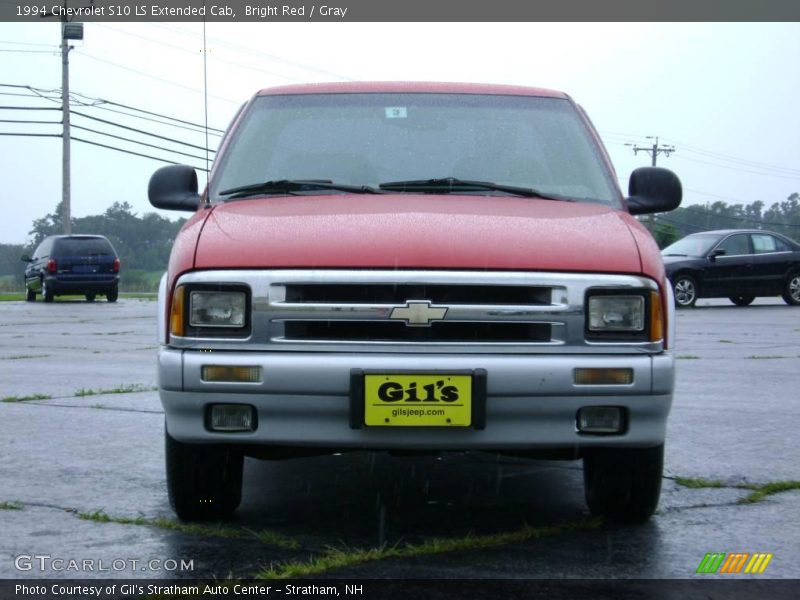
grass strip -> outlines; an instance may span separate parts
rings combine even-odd
[[[0,399],[0,402],[13,403],[17,402],[21,402],[33,400],[38,400],[51,399],[52,396],[45,394],[37,394],[39,393],[25,396],[7,396]]]
[[[551,526],[533,527],[526,525],[515,531],[481,535],[470,534],[457,538],[434,538],[418,544],[408,544],[401,546],[387,546],[364,549],[355,549],[328,547],[321,555],[313,557],[306,561],[289,562],[267,568],[255,574],[254,579],[286,579],[320,574],[327,571],[360,565],[364,563],[393,558],[405,558],[459,551],[475,550],[501,546],[577,531],[596,529],[602,525],[602,519],[588,518],[579,521]]]
[[[90,389],[82,388],[75,391],[73,396],[78,397],[83,397],[96,395],[117,394],[134,393],[150,391],[154,391],[158,389],[157,387],[140,384],[129,384],[125,385],[121,385],[115,388],[105,389]]]
[[[101,509],[90,513],[77,512],[77,517],[84,520],[102,523],[113,523],[127,525],[148,526],[162,529],[178,531],[193,535],[219,537],[233,539],[256,539],[264,543],[290,549],[296,549],[300,547],[297,541],[276,532],[272,532],[267,530],[255,531],[244,528],[227,526],[221,524],[215,525],[190,524],[164,518],[128,517],[118,517],[110,516]]]
[[[23,506],[20,502],[0,502],[0,510],[22,510]]]
[[[741,483],[733,485],[729,485],[720,480],[712,480],[701,478],[690,478],[676,477],[675,482],[684,487],[695,489],[706,488],[725,488],[749,490],[752,492],[749,495],[739,500],[738,504],[748,504],[757,503],[772,495],[787,491],[800,489],[800,481],[792,480],[782,480],[760,484],[752,483]]]

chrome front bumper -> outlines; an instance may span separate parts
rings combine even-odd
[[[643,447],[662,444],[674,386],[674,359],[670,353],[620,355],[500,355],[408,354],[293,352],[242,352],[182,350],[163,346],[159,352],[159,389],[171,437],[186,443],[218,443],[354,449],[499,450],[559,449],[596,446]],[[389,427],[359,428],[350,427],[350,377],[352,369],[383,371],[461,371],[465,369],[483,369],[487,372],[486,429]],[[257,410],[257,430],[246,433],[221,433],[208,431],[205,425],[206,406],[218,403],[239,403],[252,405]],[[627,409],[628,427],[623,434],[598,436],[579,433],[576,428],[576,412],[584,406],[618,406]],[[263,380],[258,383],[213,383],[201,380],[202,365],[259,365],[263,370]],[[634,369],[634,383],[627,385],[575,385],[573,373],[575,368],[605,368],[625,367]]]

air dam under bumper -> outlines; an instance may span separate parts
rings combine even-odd
[[[671,353],[652,355],[430,355],[310,353],[203,352],[162,347],[159,353],[159,389],[171,437],[186,443],[225,443],[303,447],[393,449],[474,450],[550,449],[583,446],[649,447],[663,443],[674,384],[674,363]],[[446,372],[485,368],[487,375],[486,429],[383,427],[352,429],[349,424],[350,369],[381,371]],[[240,403],[255,406],[259,423],[255,432],[239,433],[209,432],[204,424],[206,406],[219,403]],[[624,434],[599,436],[576,432],[576,412],[583,406],[619,406],[628,409],[628,428]],[[259,383],[213,383],[200,380],[202,365],[261,366],[264,379]],[[628,385],[574,385],[575,368],[607,368],[632,367],[635,383]]]

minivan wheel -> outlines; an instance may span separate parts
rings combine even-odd
[[[674,294],[676,306],[682,308],[693,307],[697,299],[697,286],[695,280],[691,277],[687,275],[678,275],[673,283]]]
[[[227,517],[240,505],[241,497],[244,458],[242,453],[224,445],[187,444],[178,441],[170,436],[165,427],[166,476],[170,505],[180,519],[188,521],[218,519]]]
[[[660,495],[663,468],[664,444],[653,448],[603,448],[588,450],[584,458],[584,478],[586,502],[592,514],[623,522],[645,522],[651,517],[657,507]]]
[[[96,298],[96,294],[94,293],[87,293],[86,295],[85,293],[85,297],[87,301],[88,302],[94,302]]]
[[[800,305],[800,272],[795,272],[787,279],[782,296],[785,302],[790,305]]]
[[[33,290],[28,288],[26,291],[26,300],[29,302],[34,302],[36,299],[36,292]]]
[[[51,289],[47,286],[46,281],[42,280],[41,291],[43,298],[44,302],[52,302],[54,298],[54,294]]]
[[[115,287],[106,294],[108,303],[109,302],[116,302],[118,298],[118,289],[119,288]]]
[[[738,306],[747,306],[751,304],[754,300],[756,296],[750,295],[741,295],[737,296],[733,296],[729,298],[731,302]]]

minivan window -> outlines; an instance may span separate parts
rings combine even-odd
[[[102,255],[112,255],[114,252],[108,241],[101,238],[67,238],[57,240],[56,245],[56,254],[60,256],[79,256]]]
[[[351,94],[313,94],[257,97],[248,107],[211,179],[210,196],[214,201],[226,201],[220,191],[268,181],[318,179],[340,184],[376,186],[388,182],[451,177],[531,188],[546,194],[621,207],[620,194],[590,130],[572,103],[564,98],[469,94],[405,93],[359,93]]]

